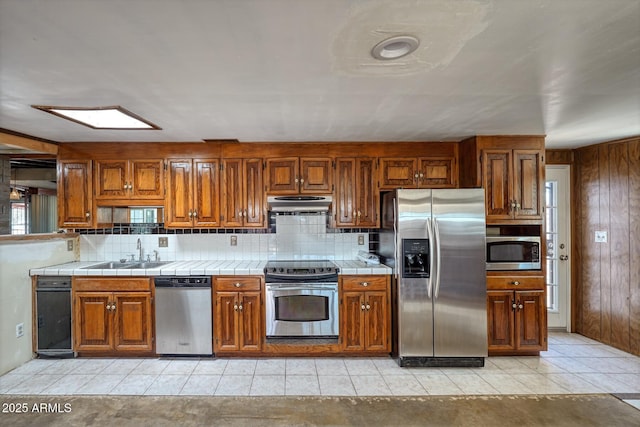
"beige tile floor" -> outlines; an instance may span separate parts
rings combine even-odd
[[[120,358],[35,359],[0,377],[0,394],[7,395],[201,395],[234,396],[379,396],[579,394],[599,393],[640,394],[640,358],[576,334],[552,332],[549,336],[549,351],[541,353],[541,357],[491,357],[486,359],[484,368],[400,368],[391,358],[272,358],[256,359],[214,358],[210,359]],[[632,396],[625,401],[640,409],[640,400]]]

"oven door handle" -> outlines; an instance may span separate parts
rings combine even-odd
[[[335,283],[326,283],[327,286],[315,284],[306,284],[302,283],[298,284],[266,284],[266,288],[271,291],[280,290],[294,291],[315,290],[327,290],[331,291],[333,290],[337,291],[337,282]]]

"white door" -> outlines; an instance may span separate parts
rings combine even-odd
[[[546,262],[547,272],[546,276],[548,328],[570,331],[571,287],[571,261],[569,257],[571,245],[570,236],[571,225],[570,218],[570,165],[548,165],[546,169],[545,201],[547,256]]]

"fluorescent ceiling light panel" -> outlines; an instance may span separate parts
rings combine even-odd
[[[148,130],[160,130],[161,128],[150,122],[134,114],[119,106],[97,107],[89,108],[73,107],[40,106],[34,105],[32,107],[95,129]]]

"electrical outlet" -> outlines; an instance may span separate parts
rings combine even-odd
[[[595,242],[600,243],[606,243],[607,241],[607,231],[595,231]]]
[[[158,246],[161,247],[168,247],[168,238],[166,237],[159,237],[158,240]]]
[[[230,245],[233,246],[237,246],[237,236],[230,236]]]
[[[358,245],[364,245],[365,243],[364,235],[358,235]]]
[[[17,324],[15,329],[16,331],[16,338],[22,337],[24,334],[24,323],[21,323]]]
[[[73,240],[69,239],[71,240],[67,240],[67,251],[73,251],[74,247],[74,243]]]

